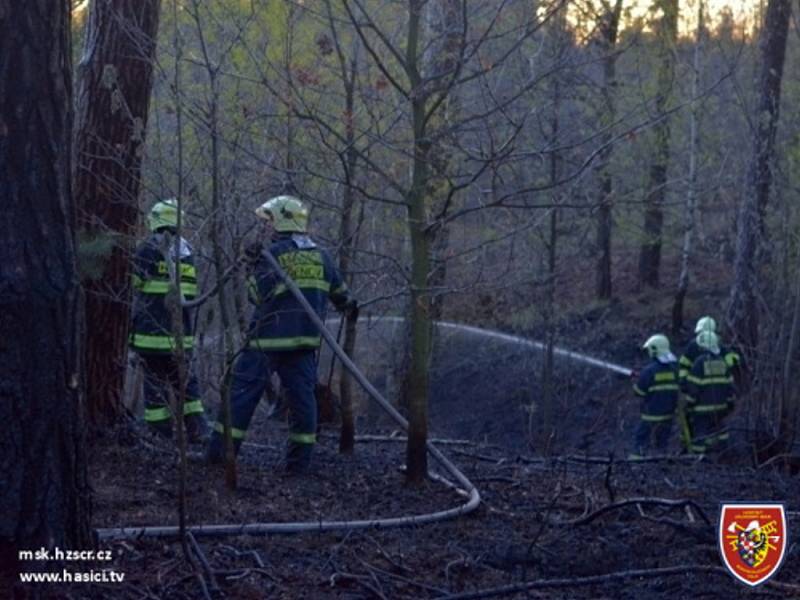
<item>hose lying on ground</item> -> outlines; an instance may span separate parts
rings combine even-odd
[[[205,525],[188,527],[184,530],[195,537],[206,536],[284,534],[295,533],[412,526],[449,520],[474,511],[480,504],[480,495],[477,489],[463,473],[428,440],[426,444],[429,453],[454,477],[460,487],[468,496],[467,502],[455,508],[426,514],[382,519],[343,521],[331,521]],[[408,430],[408,422],[380,393],[366,378],[341,348],[334,337],[311,306],[295,283],[285,272],[270,252],[263,252],[265,256],[315,324],[338,358],[369,395],[404,429]],[[144,537],[176,537],[180,535],[178,526],[144,526],[138,527],[102,528],[94,530],[97,541],[128,539]]]

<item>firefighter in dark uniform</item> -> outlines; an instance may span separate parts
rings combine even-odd
[[[684,384],[684,391],[687,403],[687,412],[692,437],[690,451],[696,454],[703,454],[724,449],[727,445],[729,434],[724,422],[726,417],[733,409],[735,391],[730,367],[719,346],[717,335],[709,331],[704,331],[697,335],[697,342],[703,353],[695,359]]]
[[[132,281],[135,292],[130,346],[140,357],[144,373],[144,419],[150,429],[165,437],[172,437],[172,412],[169,402],[170,390],[177,399],[178,367],[175,354],[177,339],[173,332],[173,325],[167,297],[172,288],[172,271],[180,268],[181,278],[180,296],[188,300],[193,299],[197,291],[197,281],[192,249],[186,240],[179,238],[179,250],[175,251],[178,219],[178,206],[173,198],[155,204],[148,215],[148,224],[151,234],[137,246],[134,259]],[[183,307],[183,345],[186,361],[187,380],[183,410],[188,439],[192,442],[201,441],[208,429],[196,379],[189,371],[193,338],[191,311]]]
[[[683,354],[679,360],[679,374],[681,382],[685,380],[694,362],[704,351],[698,344],[697,337],[704,331],[713,333],[717,333],[716,321],[710,316],[704,316],[697,321],[695,329],[695,336],[688,344]],[[720,342],[719,346],[721,354],[731,370],[736,371],[741,368],[741,355],[732,348],[724,348]]]
[[[642,458],[653,448],[662,454],[666,451],[678,400],[679,391],[677,359],[671,351],[668,338],[660,333],[650,337],[642,347],[653,360],[641,371],[633,388],[634,393],[641,398],[641,409],[640,422],[635,434],[634,451],[629,457],[633,459]]]
[[[265,252],[270,252],[296,284],[319,316],[324,319],[329,298],[338,310],[356,309],[356,305],[329,254],[318,246],[307,234],[308,210],[298,198],[284,195],[272,198],[256,210],[256,215],[263,220],[265,238],[271,241],[268,248],[250,252],[252,259],[252,274],[248,279],[250,299],[256,306],[250,324],[245,348],[234,366],[231,393],[231,433],[237,453],[244,438],[254,411],[268,384],[272,371],[277,373],[286,392],[289,411],[289,436],[286,463],[287,472],[297,473],[305,471],[309,467],[317,429],[317,406],[314,393],[317,380],[316,352],[322,342],[319,330],[267,260]],[[220,411],[208,448],[207,459],[210,464],[222,462],[224,455],[222,410]]]

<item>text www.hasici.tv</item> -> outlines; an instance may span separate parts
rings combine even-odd
[[[120,583],[125,579],[125,573],[103,568],[84,571],[77,571],[64,568],[54,571],[22,571],[19,575],[21,583]],[[62,562],[77,561],[91,561],[104,562],[111,561],[113,557],[111,550],[63,550],[59,548],[49,549],[42,548],[38,550],[24,550],[19,552],[19,559],[21,563],[36,561],[40,563],[48,561],[58,561]]]

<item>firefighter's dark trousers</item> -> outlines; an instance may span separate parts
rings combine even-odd
[[[169,403],[171,391],[174,398],[178,397],[179,384],[178,365],[172,353],[140,353],[144,375],[144,420],[150,428],[167,437],[172,436],[172,410]],[[185,400],[183,408],[186,425],[190,433],[196,429],[202,431],[205,425],[204,410],[201,402],[198,383],[194,374],[186,372]],[[191,356],[187,356],[188,364]]]
[[[635,446],[634,456],[642,457],[650,453],[653,449],[659,454],[664,454],[668,447],[673,419],[673,414],[663,415],[655,415],[644,413],[640,416],[640,421],[635,434],[634,446]]]
[[[696,408],[689,412],[689,421],[692,438],[690,452],[697,454],[703,454],[721,451],[728,447],[729,435],[725,422],[725,418],[730,410],[726,407],[715,410],[702,411]]]
[[[277,372],[282,386],[286,391],[289,410],[289,438],[286,465],[289,470],[304,470],[310,465],[313,446],[316,442],[317,406],[314,393],[316,381],[316,362],[315,351],[310,349],[271,352],[249,349],[241,354],[234,367],[231,394],[231,433],[237,453],[244,438],[253,414],[267,386],[272,372]],[[221,409],[208,447],[208,459],[212,462],[221,462],[223,455],[223,417]]]

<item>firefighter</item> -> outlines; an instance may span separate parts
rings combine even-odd
[[[171,273],[179,267],[181,275],[180,297],[190,300],[196,295],[197,281],[192,250],[186,239],[180,238],[176,249],[178,209],[175,199],[168,199],[155,204],[149,212],[147,221],[151,234],[137,246],[134,260],[132,282],[135,293],[130,347],[139,355],[144,373],[145,422],[152,431],[167,438],[172,437],[172,413],[169,402],[169,391],[178,397],[178,365],[175,354],[177,339],[174,334],[168,294],[174,293]],[[206,436],[208,428],[196,378],[190,373],[191,351],[193,346],[192,311],[182,307],[183,340],[186,374],[185,401],[183,407],[184,419],[189,442],[199,442]]]
[[[726,416],[732,411],[734,404],[734,388],[731,368],[721,350],[717,335],[710,331],[704,331],[697,335],[697,343],[702,352],[694,361],[684,384],[684,391],[687,403],[687,412],[692,436],[690,450],[694,454],[706,454],[712,451],[718,451],[726,447],[729,435],[724,422]]]
[[[698,345],[697,338],[702,332],[709,332],[717,334],[717,328],[716,321],[710,316],[704,316],[697,320],[695,331],[695,336],[688,344],[683,354],[679,360],[679,374],[681,382],[685,380],[695,360],[704,350]],[[731,348],[726,348],[719,344],[722,355],[727,364],[734,372],[738,372],[741,368],[741,357],[738,352]]]
[[[679,389],[677,359],[670,350],[669,340],[663,334],[656,334],[647,339],[642,347],[648,354],[652,361],[641,371],[633,388],[634,393],[642,399],[640,422],[635,434],[634,451],[629,457],[633,459],[643,458],[653,447],[661,453],[666,451],[678,400]]]
[[[292,196],[283,195],[271,199],[254,211],[263,224],[263,237],[269,241],[268,248],[251,248],[249,252],[252,266],[248,284],[250,299],[255,308],[250,324],[245,348],[234,365],[231,392],[231,433],[237,454],[244,438],[253,413],[269,382],[271,373],[276,371],[287,396],[289,411],[289,435],[285,469],[290,473],[301,473],[309,469],[317,428],[317,406],[314,393],[317,380],[316,352],[321,340],[319,330],[266,258],[266,252],[271,253],[299,288],[319,316],[324,319],[329,298],[338,310],[357,310],[357,304],[351,299],[347,288],[329,254],[318,246],[307,234],[308,210],[300,200]],[[222,410],[214,426],[207,454],[208,464],[220,463],[224,456]]]

